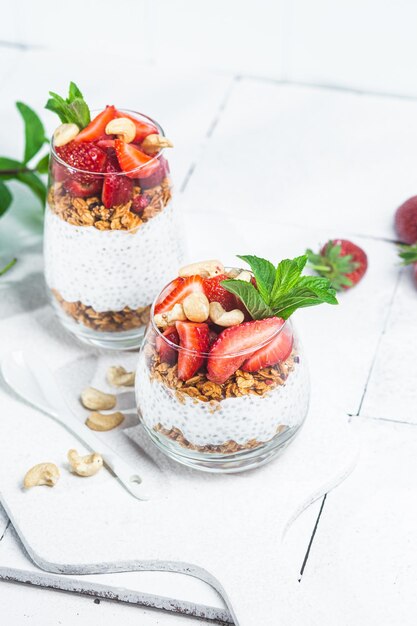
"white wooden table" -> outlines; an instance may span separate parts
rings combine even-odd
[[[93,108],[121,96],[117,103],[154,114],[177,144],[170,160],[176,185],[176,201],[183,213],[191,258],[224,255],[226,243],[230,262],[234,253],[256,253],[277,259],[332,237],[351,237],[369,252],[370,270],[361,285],[342,298],[343,313],[308,311],[307,316],[326,315],[328,334],[303,336],[314,369],[319,353],[324,371],[313,371],[313,378],[321,391],[348,412],[363,442],[361,459],[353,475],[327,497],[314,505],[295,522],[285,540],[295,582],[299,579],[297,615],[292,608],[284,622],[292,626],[320,624],[410,625],[415,622],[416,508],[414,501],[417,462],[415,453],[417,332],[417,295],[408,272],[398,268],[393,241],[392,215],[397,205],[416,191],[417,101],[293,86],[231,75],[135,67],[142,79],[140,92],[118,69],[121,59],[107,59],[115,66],[110,83],[97,67],[93,75],[80,59],[45,52],[1,49],[0,54],[0,152],[18,157],[22,148],[22,128],[13,101],[24,100],[40,111],[49,89],[62,93],[71,78],[80,84]],[[2,582],[0,586],[0,617],[12,624],[102,624],[197,624],[201,621],[144,609]],[[19,190],[12,212],[0,221],[0,260],[39,243],[41,232],[40,220],[34,219],[31,196]],[[0,522],[0,550],[7,523]],[[54,126],[53,116],[45,112],[49,130]],[[302,332],[306,318],[303,312],[298,321]],[[280,233],[277,250],[275,233]]]

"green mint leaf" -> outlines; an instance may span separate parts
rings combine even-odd
[[[240,298],[247,310],[254,319],[262,319],[270,317],[274,315],[274,313],[261,296],[260,292],[255,288],[253,284],[240,280],[228,279],[221,282],[220,284],[230,292]]]
[[[75,123],[81,130],[90,123],[91,119],[89,107],[85,101],[81,92],[75,83],[71,82],[69,88],[69,94],[66,100],[54,92],[49,92],[50,98],[46,103],[45,108],[56,113],[59,117],[62,123]]]
[[[398,249],[399,251],[399,255],[402,260],[402,265],[407,265],[412,264],[417,262],[417,243],[412,245],[400,245]]]
[[[40,178],[35,173],[31,172],[25,172],[17,175],[15,178],[28,187],[36,196],[40,201],[43,209],[46,201],[46,186]]]
[[[283,259],[277,266],[274,284],[272,289],[270,301],[273,306],[281,297],[284,294],[294,286],[298,281],[307,261],[307,255],[302,256],[291,259]]]
[[[248,255],[237,256],[249,265],[253,273],[256,280],[258,290],[265,303],[269,304],[269,300],[275,280],[276,271],[274,265],[267,260],[256,256]]]
[[[25,133],[25,143],[24,164],[28,163],[39,151],[45,142],[46,140],[44,127],[39,117],[29,106],[22,102],[16,102],[16,106],[24,121]]]
[[[4,275],[4,274],[14,266],[17,261],[17,259],[15,258],[13,259],[1,269],[0,270],[0,276]]]
[[[0,217],[5,214],[10,205],[12,201],[12,195],[7,186],[0,180]]]
[[[46,154],[45,156],[40,159],[36,165],[36,171],[40,174],[47,174],[49,169],[49,154]]]
[[[295,310],[324,303],[333,304],[338,304],[336,296],[336,292],[331,286],[329,281],[325,278],[306,276],[299,277],[298,283],[291,288],[287,293],[282,294],[278,302],[274,305],[273,309],[276,316],[286,319],[292,315]]]

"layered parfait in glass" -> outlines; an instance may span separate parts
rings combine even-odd
[[[159,448],[175,460],[198,469],[222,472],[240,471],[266,462],[286,446],[298,432],[307,414],[309,399],[309,377],[303,351],[290,317],[297,308],[327,302],[336,303],[335,293],[327,279],[301,275],[306,261],[306,256],[283,261],[276,267],[267,260],[252,256],[239,257],[250,265],[250,269],[226,268],[217,260],[195,263],[181,269],[177,278],[164,288],[152,307],[150,324],[139,357],[136,379],[136,393],[138,410],[146,431]]]
[[[138,346],[149,318],[150,306],[161,286],[168,280],[173,266],[177,266],[181,258],[181,242],[171,198],[172,190],[168,164],[163,151],[172,145],[157,122],[140,113],[108,106],[93,117],[76,87],[72,83],[69,96],[65,101],[54,93],[48,104],[66,121],[57,128],[52,139],[44,242],[45,276],[53,304],[63,324],[84,341],[108,348],[130,348]]]

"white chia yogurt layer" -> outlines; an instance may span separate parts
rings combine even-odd
[[[147,306],[152,302],[161,286],[170,279],[181,258],[181,252],[178,240],[178,230],[172,206],[170,202],[163,211],[139,227],[136,231],[114,230],[101,231],[92,226],[75,226],[63,220],[47,208],[45,218],[45,243],[44,247],[46,283],[51,290],[57,291],[66,302],[79,301],[98,312],[111,311],[119,311],[127,307],[134,309]]]
[[[152,376],[143,351],[138,362],[136,392],[138,405],[144,422],[150,430],[159,431],[177,429],[190,444],[197,446],[222,446],[231,440],[242,446],[254,440],[259,444],[269,441],[282,429],[297,426],[302,422],[308,411],[309,389],[308,372],[304,359],[294,362],[294,366],[284,383],[271,389],[261,396],[249,394],[238,397],[225,398],[218,402],[206,402],[181,394],[180,400],[177,391]]]

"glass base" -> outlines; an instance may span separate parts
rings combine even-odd
[[[99,348],[110,350],[136,350],[140,348],[142,344],[146,326],[143,326],[129,330],[117,332],[102,332],[91,329],[75,321],[56,307],[54,307],[57,312],[59,320],[64,327],[81,341],[86,344]]]
[[[282,453],[293,440],[301,429],[302,423],[283,432],[272,439],[256,448],[228,454],[198,452],[184,448],[167,437],[152,430],[142,421],[143,426],[153,442],[162,452],[175,461],[188,467],[198,470],[213,473],[238,473],[259,467],[269,462]]]

